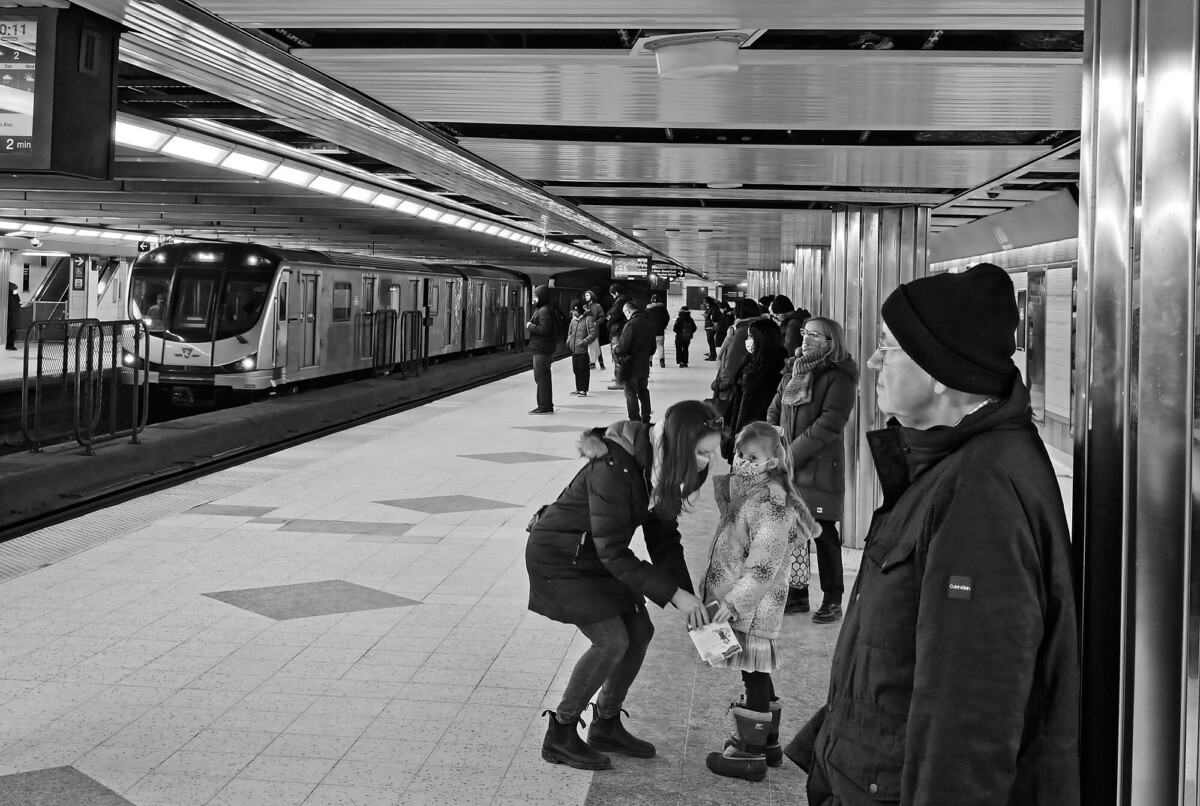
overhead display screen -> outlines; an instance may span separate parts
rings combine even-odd
[[[34,149],[34,112],[37,65],[36,56],[38,22],[34,19],[7,16],[0,20],[0,152],[26,152]]]
[[[613,258],[612,269],[612,279],[647,279],[650,269],[650,259],[646,257],[618,256]]]

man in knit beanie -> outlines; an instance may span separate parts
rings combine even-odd
[[[883,302],[879,344],[866,366],[875,372],[878,407],[889,419],[886,428],[867,434],[884,497],[869,526],[863,560],[834,655],[827,703],[785,748],[785,754],[808,772],[809,804],[930,806],[967,803],[1000,806],[1079,806],[1077,634],[1068,527],[1054,471],[1031,418],[1028,393],[1012,359],[1019,319],[1010,277],[996,265],[977,264],[961,273],[933,275],[902,285]]]

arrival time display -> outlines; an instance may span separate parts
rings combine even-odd
[[[37,22],[33,20],[9,20],[0,21],[0,152],[20,152],[32,150],[36,73],[36,44]]]

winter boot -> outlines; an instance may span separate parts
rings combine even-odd
[[[806,613],[810,611],[808,587],[789,587],[784,613],[786,614],[801,613]]]
[[[573,768],[587,770],[602,770],[610,768],[612,762],[608,756],[589,747],[579,736],[574,722],[569,724],[560,723],[554,710],[545,710],[542,716],[549,715],[549,723],[542,747],[542,758],[551,763],[564,763]],[[576,722],[583,723],[577,718]]]
[[[621,721],[621,714],[629,715],[623,709],[616,715],[608,718],[600,716],[593,703],[593,720],[588,731],[587,742],[593,749],[639,758],[652,758],[657,750],[652,743],[633,736],[626,730]]]
[[[769,767],[782,767],[784,752],[779,741],[779,732],[781,721],[781,704],[778,700],[768,703],[772,721],[771,727],[767,737],[767,743],[764,749],[764,756]],[[735,735],[726,740],[724,747],[727,749],[736,745],[739,737]],[[744,707],[744,696],[731,704],[731,708]]]
[[[768,712],[757,712],[735,706],[732,710],[738,738],[734,745],[726,748],[722,753],[713,752],[707,755],[706,764],[711,771],[719,775],[753,781],[762,781],[766,778],[767,764],[764,752],[772,722],[772,715]]]

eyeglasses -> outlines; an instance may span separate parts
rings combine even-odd
[[[882,336],[877,341],[876,350],[885,355],[890,351],[903,350],[901,346],[896,346],[886,345]]]
[[[722,429],[724,425],[724,421],[723,417],[716,417],[705,420],[702,425],[707,429],[713,431]]]
[[[831,337],[819,332],[803,329],[801,330],[802,337],[812,337],[824,340],[831,340]]]

